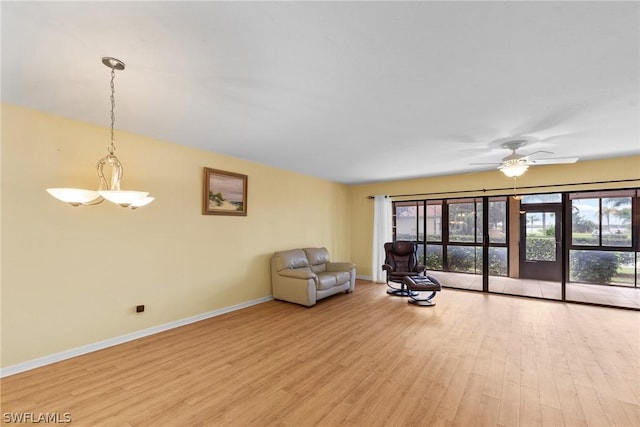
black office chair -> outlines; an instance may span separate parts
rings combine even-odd
[[[386,280],[388,288],[387,294],[398,296],[409,296],[412,292],[407,290],[403,284],[403,279],[407,276],[424,276],[426,268],[423,264],[418,264],[417,257],[417,243],[410,241],[400,241],[388,242],[384,244],[385,254],[385,264],[381,267],[386,273]],[[391,283],[400,284],[400,287],[394,287]]]

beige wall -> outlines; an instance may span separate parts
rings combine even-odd
[[[371,254],[373,219],[373,200],[368,199],[368,195],[394,195],[461,191],[482,189],[505,188],[505,190],[468,193],[457,193],[461,197],[482,195],[513,194],[512,188],[514,183],[513,179],[507,178],[497,170],[487,172],[368,184],[351,186],[348,191],[351,205],[351,251],[352,259],[358,266],[358,275],[372,277]],[[576,191],[580,189],[623,188],[640,186],[640,156],[594,161],[586,161],[568,165],[553,165],[533,167],[517,180],[518,186],[533,186],[615,180],[635,179],[635,182],[600,185],[588,185],[547,188],[540,190],[521,190],[521,194],[540,192],[550,192],[556,190]],[[395,197],[394,200],[411,199],[418,199],[422,196]],[[456,194],[446,194],[439,197],[456,197]],[[429,196],[434,199],[440,196]]]
[[[328,246],[334,260],[348,259],[358,263],[358,275],[370,276],[373,204],[367,195],[458,191],[483,188],[511,187],[513,182],[496,171],[482,173],[350,186],[346,186],[221,155],[122,132],[116,132],[117,153],[125,168],[123,189],[148,189],[157,201],[134,212],[105,202],[98,206],[73,208],[48,196],[44,188],[59,186],[96,187],[95,162],[107,152],[108,129],[2,104],[1,173],[1,338],[3,367],[270,295],[269,255],[277,250],[303,246]],[[534,167],[517,181],[520,186],[640,178],[640,156],[602,161],[581,162],[574,165]],[[201,216],[201,190],[202,168],[206,166],[249,175],[248,217]],[[136,304],[146,304],[146,313],[134,314]],[[638,186],[635,182],[618,187]]]
[[[334,260],[351,259],[348,190],[346,186],[229,157],[118,131],[116,135],[117,154],[124,165],[123,189],[149,190],[156,199],[152,204],[134,211],[105,202],[96,206],[74,208],[47,195],[45,188],[72,186],[96,189],[95,163],[105,155],[109,140],[105,128],[2,104],[1,273],[2,366],[7,366],[225,307],[270,296],[269,257],[276,250],[307,246],[327,246]],[[248,217],[201,216],[202,168],[206,166],[248,175]],[[145,314],[134,314],[136,304],[146,304]]]

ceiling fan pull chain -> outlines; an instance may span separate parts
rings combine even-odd
[[[522,198],[522,196],[519,196],[517,193],[517,178],[518,177],[514,176],[514,195],[512,196],[514,200],[521,200]]]

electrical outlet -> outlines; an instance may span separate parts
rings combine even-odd
[[[136,308],[136,313],[140,313],[144,312],[145,308],[145,306],[143,305],[137,305]]]

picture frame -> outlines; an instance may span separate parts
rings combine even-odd
[[[205,167],[203,175],[203,184],[202,215],[214,215],[247,216],[247,196],[248,176],[242,174],[210,168]]]

